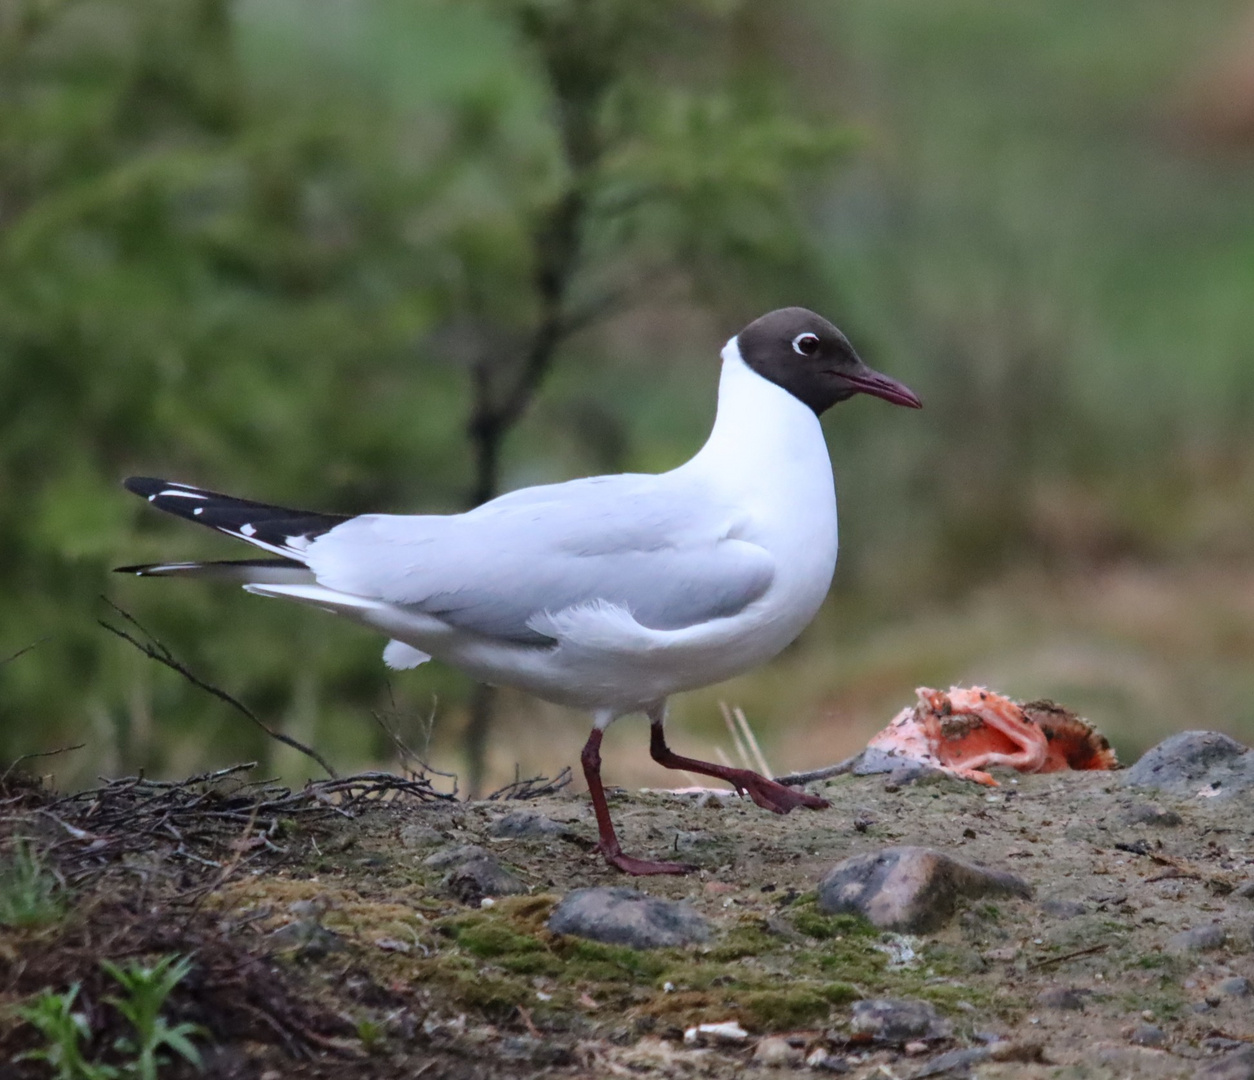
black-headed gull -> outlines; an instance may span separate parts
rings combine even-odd
[[[837,511],[830,459],[818,417],[828,408],[860,392],[917,409],[920,400],[905,386],[866,367],[837,327],[808,309],[776,309],[748,325],[723,348],[716,421],[707,442],[691,460],[667,473],[599,476],[514,491],[463,514],[340,516],[286,509],[159,479],[131,478],[125,486],[159,508],[249,542],[278,557],[237,562],[182,563],[122,568],[146,576],[196,576],[235,580],[257,595],[290,599],[345,616],[391,637],[383,658],[393,668],[412,668],[435,656],[483,682],[520,688],[554,703],[590,710],[596,721],[581,758],[599,828],[599,848],[610,864],[630,874],[682,873],[690,866],[628,857],[621,850],[602,789],[599,749],[605,727],[622,715],[643,711],[651,721],[651,756],[665,767],[717,777],[775,813],[829,804],[752,772],[684,758],[667,747],[663,729],[666,698],[677,692],[722,681],[776,656],[811,621],[830,587],[837,555]]]

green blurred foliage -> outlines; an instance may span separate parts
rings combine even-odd
[[[828,423],[842,507],[842,552],[833,601],[794,649],[759,673],[676,701],[676,720],[716,737],[718,696],[744,703],[769,748],[795,722],[813,753],[838,758],[853,747],[815,741],[836,727],[858,740],[907,702],[914,684],[986,680],[1015,695],[1053,695],[1088,712],[1129,753],[1179,725],[1254,729],[1250,558],[1254,529],[1254,181],[1249,147],[1208,135],[1197,90],[1241,44],[1247,0],[1021,0],[9,0],[0,11],[0,659],[37,640],[34,651],[0,667],[0,754],[88,741],[66,779],[139,767],[174,773],[253,756],[295,779],[310,766],[265,744],[236,716],[95,627],[107,590],[194,668],[347,769],[389,754],[369,714],[394,711],[414,743],[436,697],[436,759],[451,766],[468,685],[435,664],[387,683],[374,636],[314,615],[201,584],[110,579],[116,563],[231,554],[228,544],[155,514],[116,485],[128,473],[156,473],[277,502],[337,510],[458,510],[476,484],[468,434],[474,371],[486,364],[499,394],[545,316],[537,269],[562,206],[577,202],[583,222],[561,315],[579,325],[503,449],[506,488],[604,470],[670,468],[699,445],[713,411],[714,349],[745,320],[781,303],[806,303],[836,318],[868,360],[918,389],[928,408],[909,417],[864,400],[840,407]],[[504,739],[529,769],[555,770],[547,712],[511,696],[506,705],[531,735]]]
[[[729,312],[815,288],[801,187],[848,146],[841,128],[798,106],[789,82],[752,34],[755,5],[711,0],[421,0],[13,0],[0,11],[0,477],[0,647],[40,646],[0,669],[0,749],[8,754],[89,739],[93,752],[82,773],[137,767],[183,772],[219,755],[274,757],[232,714],[95,627],[107,589],[195,669],[348,767],[386,751],[370,710],[426,711],[433,693],[453,718],[468,688],[454,672],[435,671],[392,703],[379,658],[381,640],[227,590],[107,579],[116,562],[220,553],[222,544],[157,516],[117,487],[127,473],[155,473],[265,499],[343,511],[459,508],[472,484],[466,441],[470,372],[488,357],[505,369],[538,322],[547,229],[573,199],[581,210],[576,269],[561,314],[579,327],[621,310],[688,296]],[[599,348],[589,334],[569,339],[552,390],[570,405],[510,441],[510,483],[632,463],[625,429],[648,387],[620,379],[616,399],[597,389]],[[681,452],[696,430],[691,425],[662,443]],[[277,761],[296,776],[308,765]]]

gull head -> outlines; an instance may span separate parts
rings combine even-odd
[[[820,415],[833,405],[859,393],[865,393],[905,407],[922,408],[918,397],[903,384],[870,368],[859,357],[843,333],[827,319],[805,308],[791,307],[772,311],[746,326],[737,336],[737,344],[744,363],[758,374],[786,390]]]

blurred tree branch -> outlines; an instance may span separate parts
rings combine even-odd
[[[792,178],[777,170],[825,162],[841,144],[819,128],[789,119],[772,107],[745,116],[729,106],[730,97],[714,105],[675,91],[660,93],[649,70],[684,21],[716,21],[715,6],[704,0],[495,0],[544,75],[559,154],[557,190],[543,201],[527,234],[533,320],[514,356],[504,354],[495,341],[472,359],[472,407],[466,429],[473,449],[474,471],[467,506],[477,506],[500,493],[503,444],[527,412],[570,335],[631,304],[662,277],[656,272],[603,286],[597,295],[572,302],[580,277],[588,272],[589,236],[601,233],[597,261],[603,269],[640,247],[641,223],[659,211],[687,221],[672,224],[667,262],[694,270],[706,245],[735,230],[732,213],[719,220],[720,202],[728,208],[747,193],[765,206],[774,226],[784,234],[787,257],[795,257],[805,246],[783,223]],[[496,695],[491,687],[479,686],[473,696],[463,742],[471,796],[481,793]],[[708,148],[699,137],[685,146],[683,119],[700,123],[728,144],[711,159],[722,168],[713,175],[699,158]],[[744,148],[774,160],[734,160],[728,152],[756,138],[758,144]],[[768,255],[770,246],[758,244],[752,256]]]
[[[809,244],[798,208],[799,179],[845,145],[829,126],[794,118],[781,74],[740,51],[766,39],[729,30],[762,0],[497,0],[332,4],[343,24],[315,27],[304,0],[17,0],[0,6],[0,472],[7,478],[1,508],[0,636],[52,631],[53,643],[11,674],[4,716],[41,708],[72,726],[84,705],[139,768],[162,768],[161,746],[212,729],[199,696],[106,656],[81,615],[113,559],[159,552],[162,529],[116,491],[118,476],[156,468],[264,497],[367,510],[395,504],[481,502],[502,489],[504,457],[577,334],[642,301],[692,288],[704,302],[739,308],[788,295]],[[211,590],[170,600],[161,632],[179,654],[231,667],[262,716],[292,710],[328,739],[367,740],[344,734],[378,694],[376,642],[322,626],[295,633],[290,610]],[[466,700],[457,677],[433,669],[423,682],[446,702]],[[588,407],[560,420],[585,454]],[[478,706],[471,756],[480,763],[490,712]],[[598,418],[625,425],[628,402],[596,403]],[[421,345],[442,328],[470,326],[445,348]],[[138,584],[135,604],[166,603]],[[147,741],[159,705],[165,732]]]

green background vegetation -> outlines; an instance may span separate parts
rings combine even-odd
[[[1173,728],[1210,726],[1251,737],[1254,633],[1254,140],[1229,74],[1254,63],[1248,3],[825,0],[482,0],[13,0],[0,17],[0,656],[40,643],[0,669],[0,749],[7,756],[86,740],[89,747],[55,765],[67,783],[132,768],[172,774],[258,756],[293,780],[309,766],[265,743],[234,714],[97,628],[101,592],[128,608],[191,666],[347,769],[389,756],[371,713],[390,712],[413,743],[434,708],[432,760],[456,770],[470,685],[436,665],[389,677],[370,634],[226,587],[110,578],[118,563],[231,554],[229,545],[156,514],[117,486],[128,473],[164,475],[274,502],[343,511],[460,509],[475,483],[467,431],[475,366],[516,355],[544,314],[534,286],[539,237],[565,194],[578,188],[592,205],[565,305],[587,324],[564,339],[548,378],[504,446],[505,488],[603,470],[670,468],[699,446],[712,415],[718,345],[750,318],[780,303],[805,302],[837,320],[872,364],[909,382],[928,403],[921,415],[855,400],[827,420],[843,511],[837,587],[817,624],[773,667],[675,703],[687,742],[723,742],[717,699],[742,703],[777,767],[821,765],[854,747],[909,699],[915,684],[980,680],[1021,697],[1048,694],[1089,714],[1128,756]],[[503,698],[493,769],[556,772],[583,739],[583,722],[513,695]],[[611,92],[592,104],[596,127],[612,150],[586,176],[572,171],[557,102],[602,62],[615,66]]]

